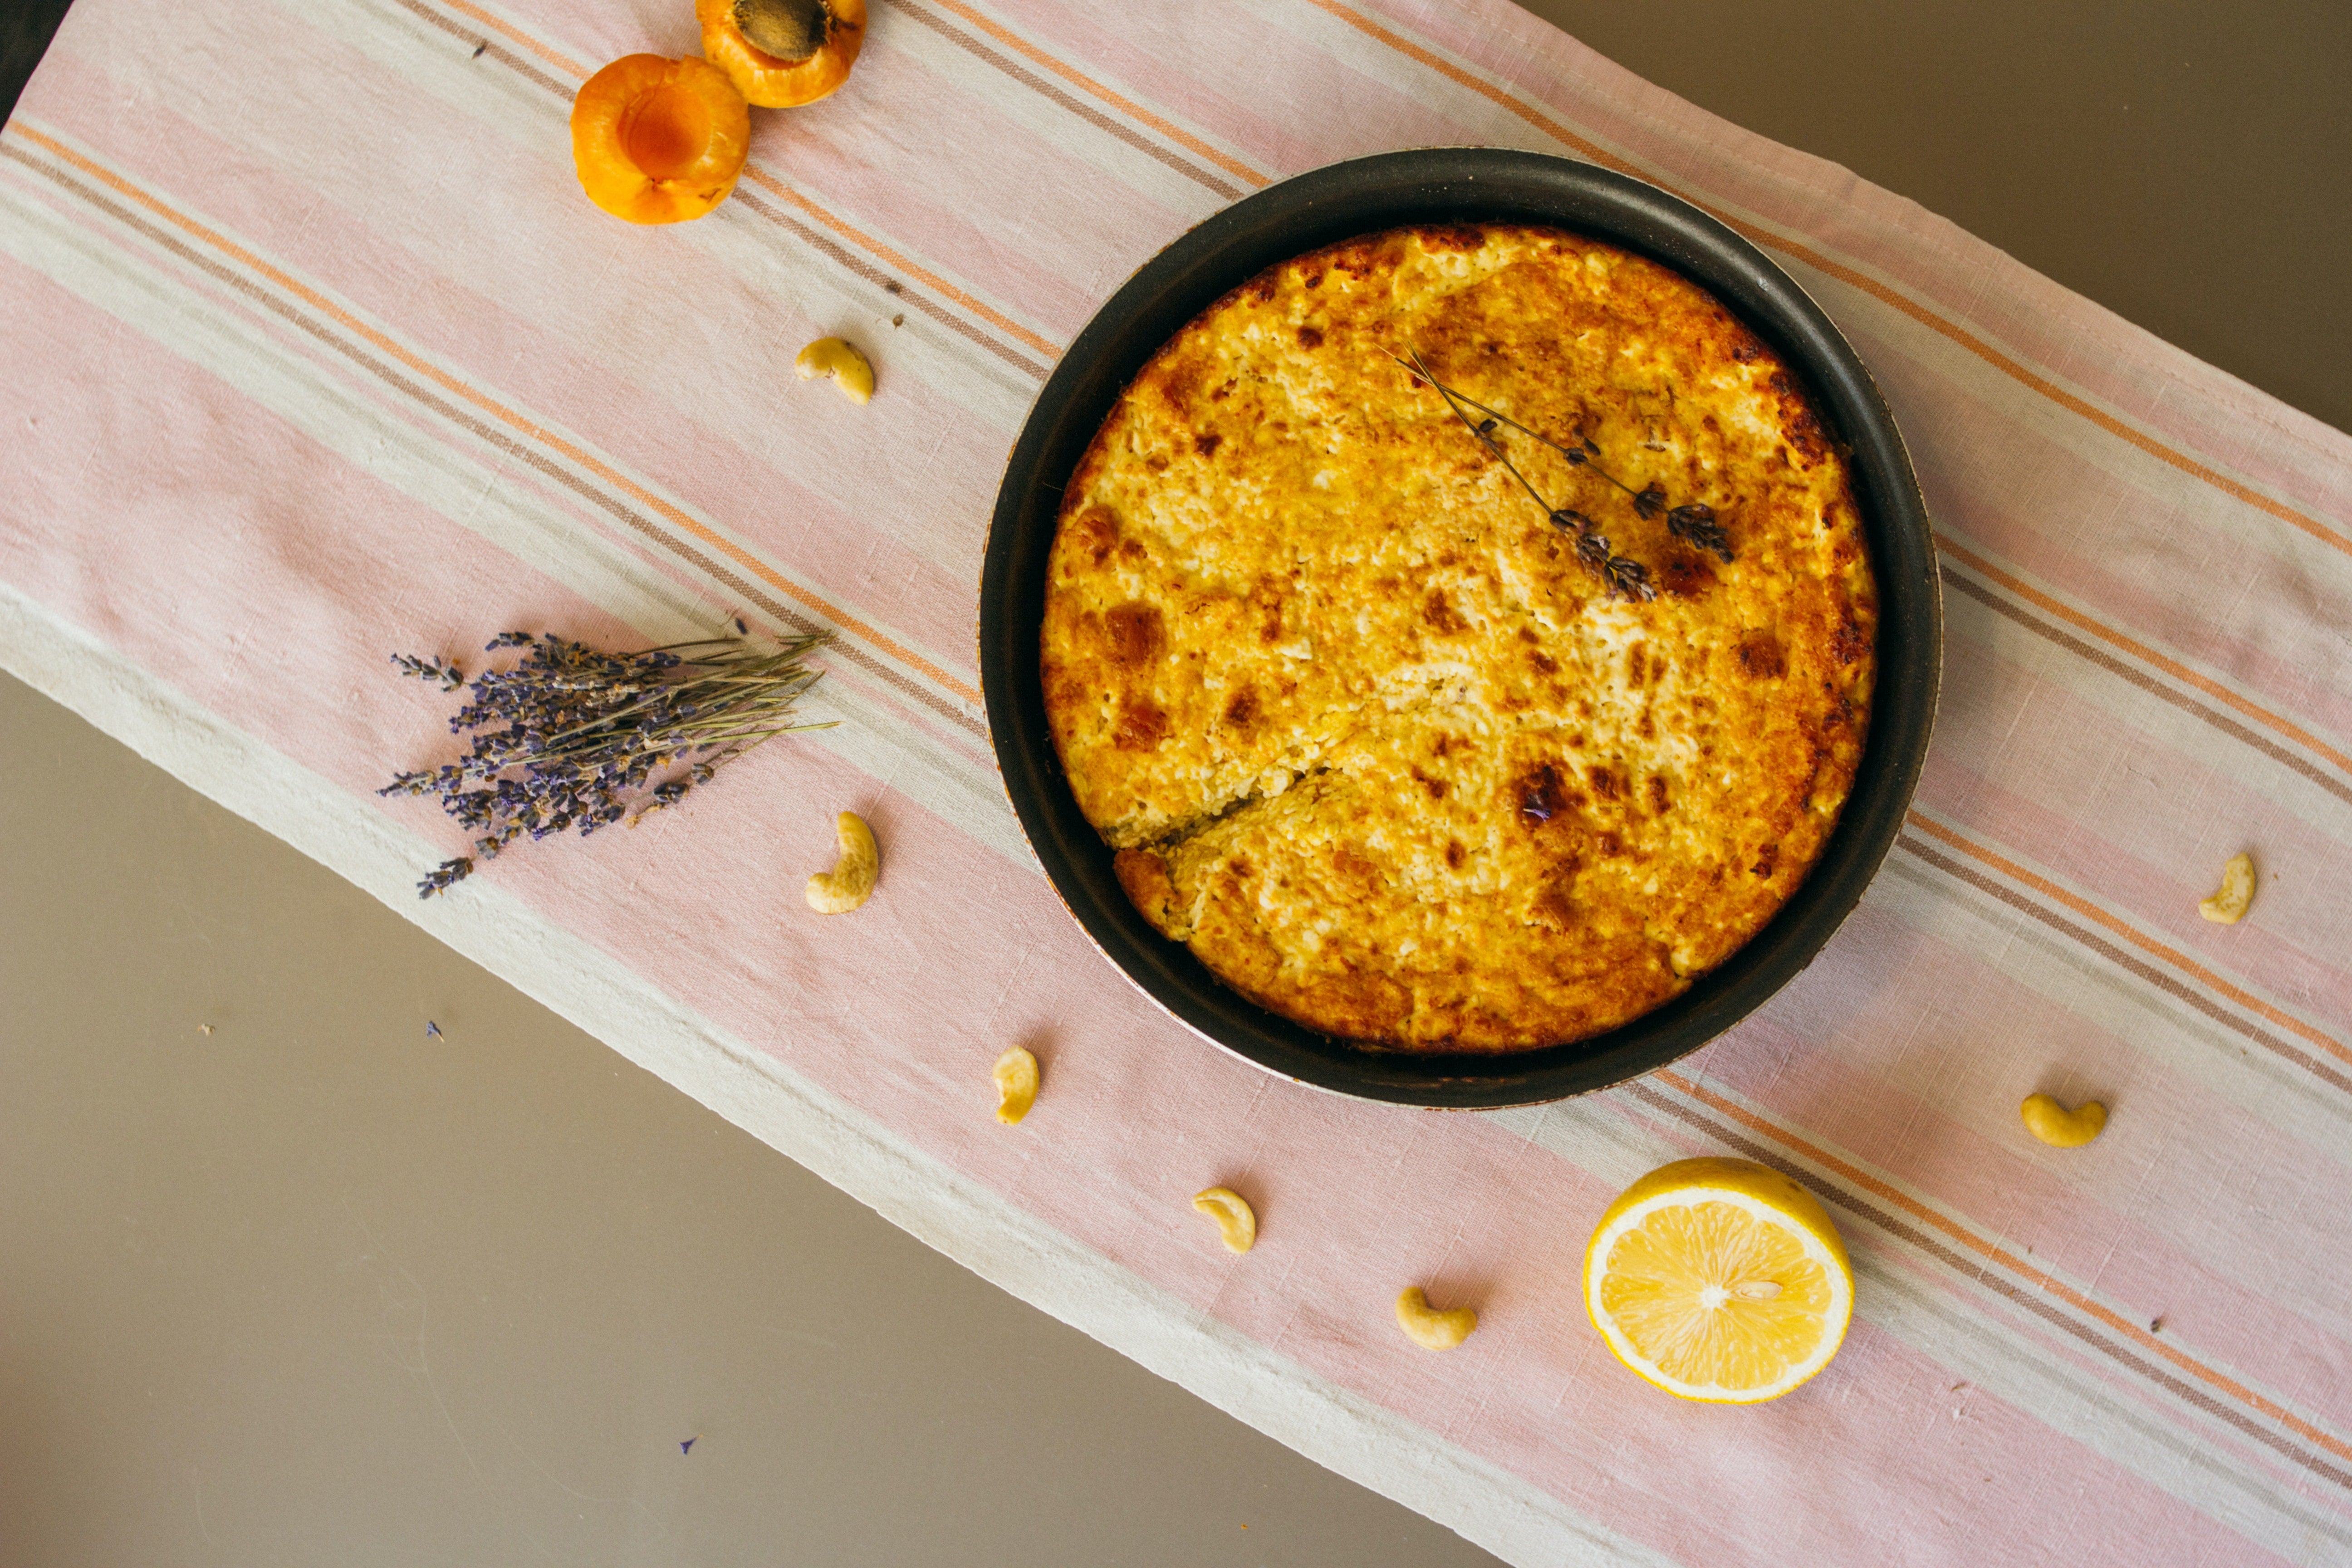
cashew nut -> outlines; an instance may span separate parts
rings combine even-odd
[[[1040,1070],[1036,1058],[1026,1048],[1016,1047],[1004,1051],[993,1066],[992,1078],[1001,1097],[996,1114],[999,1121],[1009,1125],[1020,1122],[1033,1105],[1039,1089]]]
[[[2241,852],[2225,864],[2221,887],[2214,895],[2199,902],[2200,912],[2206,920],[2219,923],[2235,923],[2248,912],[2255,888],[2255,870],[2250,856]]]
[[[2071,1148],[2086,1144],[2099,1136],[2107,1120],[2106,1107],[2096,1101],[2086,1101],[2071,1113],[2051,1096],[2036,1094],[2028,1097],[2021,1105],[2021,1116],[2027,1129],[2038,1139],[2052,1147]]]
[[[869,826],[854,813],[843,812],[835,819],[839,857],[833,870],[810,876],[804,896],[810,908],[822,914],[836,914],[857,910],[872,893],[878,877],[878,847]]]
[[[1246,1201],[1230,1188],[1220,1186],[1207,1189],[1195,1195],[1192,1205],[1196,1211],[1208,1215],[1216,1223],[1225,1246],[1235,1254],[1246,1253],[1254,1244],[1257,1228],[1254,1212]]]
[[[1396,1318],[1403,1332],[1417,1343],[1433,1350],[1446,1350],[1461,1345],[1476,1327],[1477,1314],[1468,1307],[1440,1311],[1430,1305],[1422,1287],[1405,1289],[1396,1300]]]
[[[869,401],[875,388],[875,374],[869,362],[856,348],[839,337],[829,337],[811,342],[797,354],[794,364],[799,378],[805,381],[824,377],[833,380],[843,395],[855,404],[863,405]]]

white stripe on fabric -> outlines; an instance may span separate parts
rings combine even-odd
[[[2169,746],[2202,769],[2210,769],[2251,787],[2295,816],[2312,835],[2347,841],[2352,824],[2345,801],[2307,774],[2118,675],[1997,613],[1963,592],[1946,593],[1946,707],[1937,719],[1941,726],[1956,718],[1957,678],[1990,674],[1988,654],[2012,665],[2036,687],[2046,684],[2069,694],[2124,728],[2152,751]],[[2146,674],[2158,684],[2304,761],[2328,776],[2342,779],[2345,772],[2312,749],[2121,650],[2107,647],[1995,584],[1984,584],[1988,593],[2028,616]]]
[[[151,267],[175,265],[148,249],[110,249],[53,212],[0,184],[0,249],[226,383],[352,465],[468,530],[623,622],[656,645],[718,630],[730,601],[716,592],[698,598],[585,526],[521,489],[501,472],[509,459],[461,431],[436,440],[384,412],[271,337],[242,328],[197,290]],[[1030,875],[1041,875],[992,773],[929,738],[916,725],[858,722],[803,736],[882,779]],[[813,719],[841,716],[821,695],[809,704]],[[838,667],[826,679],[865,684],[856,669]]]
[[[547,433],[545,441],[503,421],[363,341],[338,323],[324,322],[339,338],[352,339],[357,348],[427,387],[433,394],[544,457],[639,515],[664,538],[677,540],[681,548],[724,558],[724,553],[659,512],[655,506],[622,488],[625,484],[677,510],[733,547],[778,579],[793,584],[814,597],[836,605],[893,643],[952,673],[956,661],[923,646],[919,639],[872,614],[866,606],[842,603],[843,598],[782,565],[770,550],[762,549],[734,528],[707,516],[645,475],[631,471],[629,465],[551,419],[544,418],[521,402],[499,395],[497,389],[483,387],[474,377],[447,367],[440,356],[423,348],[347,301],[335,299],[333,290],[299,277],[296,269],[267,255],[263,248],[215,225],[214,230],[313,291],[425,364]],[[873,642],[860,638],[860,643],[874,658],[885,661],[947,702],[971,708],[976,706]],[[253,279],[254,285],[306,317],[317,320],[317,313],[302,300],[290,299],[268,280]],[[557,447],[559,441],[618,478],[618,482],[604,478],[583,461],[574,459]],[[230,270],[243,276],[248,271],[226,257],[214,257]],[[736,562],[725,563],[754,579],[759,575]],[[79,183],[91,183],[79,171],[62,171]],[[769,583],[760,583],[761,589],[788,598]],[[68,140],[45,128],[42,132],[64,143]],[[142,221],[155,223],[152,214],[136,213]],[[119,200],[114,193],[107,192],[109,200]],[[185,237],[174,232],[173,237],[185,242]]]

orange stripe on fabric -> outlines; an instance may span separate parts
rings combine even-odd
[[[448,8],[473,19],[528,50],[547,63],[583,79],[590,74],[589,68],[551,49],[520,29],[465,0],[442,0]]]
[[[2078,896],[2009,859],[1966,838],[1914,809],[1906,813],[1908,823],[1953,849],[2029,887],[2188,974],[2242,1006],[2322,1047],[2339,1059],[2352,1064],[2352,1050],[2325,1033],[2240,988],[2210,969]]]
[[[744,176],[841,237],[847,239],[1041,353],[1050,360],[1058,358],[1062,351],[1057,345],[1000,313],[881,242],[850,226],[757,166],[746,165]]]
[[[519,432],[555,450],[630,496],[795,601],[969,701],[981,702],[980,691],[817,595],[791,582],[687,512],[626,478],[599,459],[444,372],[275,267],[58,142],[16,121],[6,127],[278,286],[416,372]]]
[[[1254,186],[1262,187],[1270,183],[1268,177],[1095,80],[958,0],[931,0],[932,4],[988,34],[992,37],[1105,103],[1118,110]]]
[[[1858,270],[1689,196],[1685,197],[1753,242],[1777,249],[1869,294],[1927,326],[2037,393],[2159,460],[2296,528],[2329,546],[2352,556],[2352,541],[2313,518],[2264,496],[2143,433],[2046,379],[1958,325]],[[1441,75],[1486,99],[1599,163],[1654,183],[1653,176],[1572,132],[1520,100],[1333,0],[1307,0],[1312,5]]]
[[[2035,589],[1938,533],[1936,546],[1966,566],[2084,631],[2129,653],[2225,703],[2279,733],[2295,741],[2352,773],[2352,759],[2283,717],[2271,712],[2206,677]]]
[[[2224,1393],[2343,1458],[2352,1459],[2352,1447],[2157,1336],[2141,1324],[2126,1318],[1888,1184],[1670,1068],[1661,1068],[1654,1077],[1761,1136],[1783,1145],[1930,1226],[1979,1256],[2028,1280],[2212,1388]]]

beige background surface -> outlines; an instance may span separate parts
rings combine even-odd
[[[11,680],[0,682],[0,1565],[302,1563],[1447,1564],[1493,1561],[1446,1531],[1319,1468],[972,1277],[410,927],[404,921]],[[1529,0],[1534,8],[1637,71],[1730,118],[1903,191],[2146,326],[2341,426],[2352,424],[2352,9],[2318,0],[2123,5],[1857,0]]]

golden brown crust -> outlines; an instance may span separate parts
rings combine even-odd
[[[1703,291],[1658,265],[1559,231],[1494,226],[1377,234],[1279,265],[1219,301],[1169,342],[1124,394],[1069,481],[1051,562],[1041,661],[1052,731],[1080,807],[1116,848],[1118,879],[1139,910],[1236,989],[1285,1016],[1339,1037],[1420,1049],[1517,1049],[1595,1035],[1669,999],[1762,928],[1816,861],[1858,765],[1874,669],[1875,593],[1843,464],[1782,364]],[[1417,352],[1439,380],[1559,440],[1591,439],[1601,457],[1582,468],[1506,431],[1510,457],[1550,501],[1588,514],[1616,552],[1650,569],[1655,601],[1615,600],[1540,509],[1437,396],[1390,356]],[[1692,546],[1591,470],[1597,466],[1632,487],[1712,507],[1729,538],[1730,563]]]

